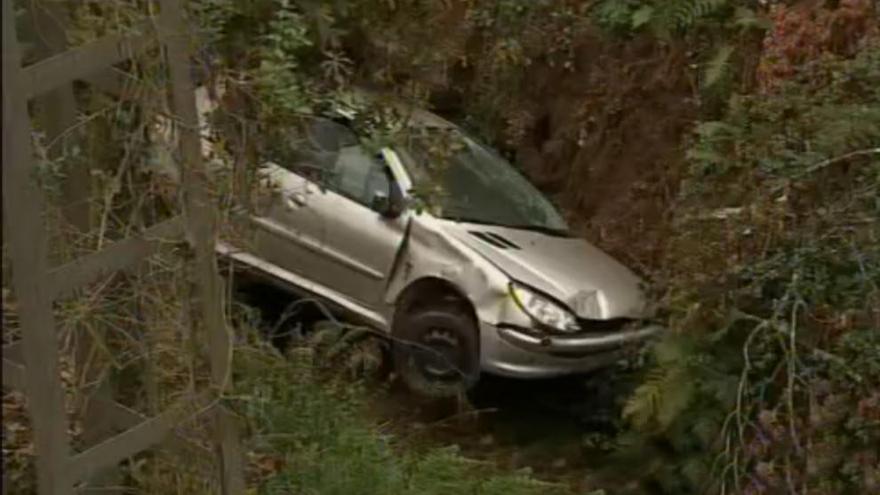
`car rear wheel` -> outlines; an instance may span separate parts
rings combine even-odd
[[[370,332],[360,328],[348,328],[334,321],[324,320],[316,323],[308,336],[307,340],[316,358],[316,362],[322,369],[331,370],[335,372],[343,372],[351,379],[374,381],[378,382],[386,378],[388,373],[387,347],[385,341],[378,338]]]
[[[398,375],[408,388],[421,395],[433,398],[453,397],[468,390],[479,380],[478,328],[472,318],[458,306],[419,308],[401,316],[396,323],[393,342],[395,368]]]

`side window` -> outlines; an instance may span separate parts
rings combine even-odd
[[[276,144],[269,151],[269,158],[284,168],[301,175],[326,186],[332,175],[342,149],[358,144],[358,138],[348,127],[328,119],[320,118],[305,120],[299,127],[285,132],[276,140]]]
[[[371,155],[362,147],[353,131],[344,125],[325,118],[315,118],[307,121],[297,128],[289,131],[277,141],[277,145],[270,150],[270,159],[287,170],[310,179],[326,188],[368,207],[372,205],[377,193],[389,194],[390,186],[384,163],[381,157]]]
[[[369,155],[361,146],[356,145],[343,148],[339,154],[332,173],[332,178],[328,187],[336,192],[370,208],[377,193],[388,196],[390,188],[389,178],[385,170],[385,165],[381,157]]]

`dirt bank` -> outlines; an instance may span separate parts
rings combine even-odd
[[[693,84],[684,49],[662,46],[645,38],[622,43],[602,40],[597,35],[581,39],[576,51],[575,71],[536,65],[527,75],[526,105],[537,115],[534,125],[516,149],[518,161],[531,179],[546,192],[556,198],[578,232],[633,267],[645,271],[659,263],[664,222],[668,219],[668,207],[677,189],[676,176],[683,158],[682,141],[696,115]]]

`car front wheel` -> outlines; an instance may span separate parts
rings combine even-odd
[[[396,323],[393,343],[395,368],[402,381],[413,391],[421,395],[434,398],[452,397],[467,391],[479,380],[479,367],[478,329],[473,319],[459,307],[453,306],[419,308],[401,316]]]

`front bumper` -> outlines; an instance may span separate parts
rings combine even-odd
[[[584,373],[611,365],[622,358],[627,351],[644,343],[662,332],[663,327],[654,325],[632,330],[606,333],[591,333],[572,336],[538,336],[513,326],[496,326],[481,321],[481,364],[483,371],[497,375],[520,378],[540,378]]]

